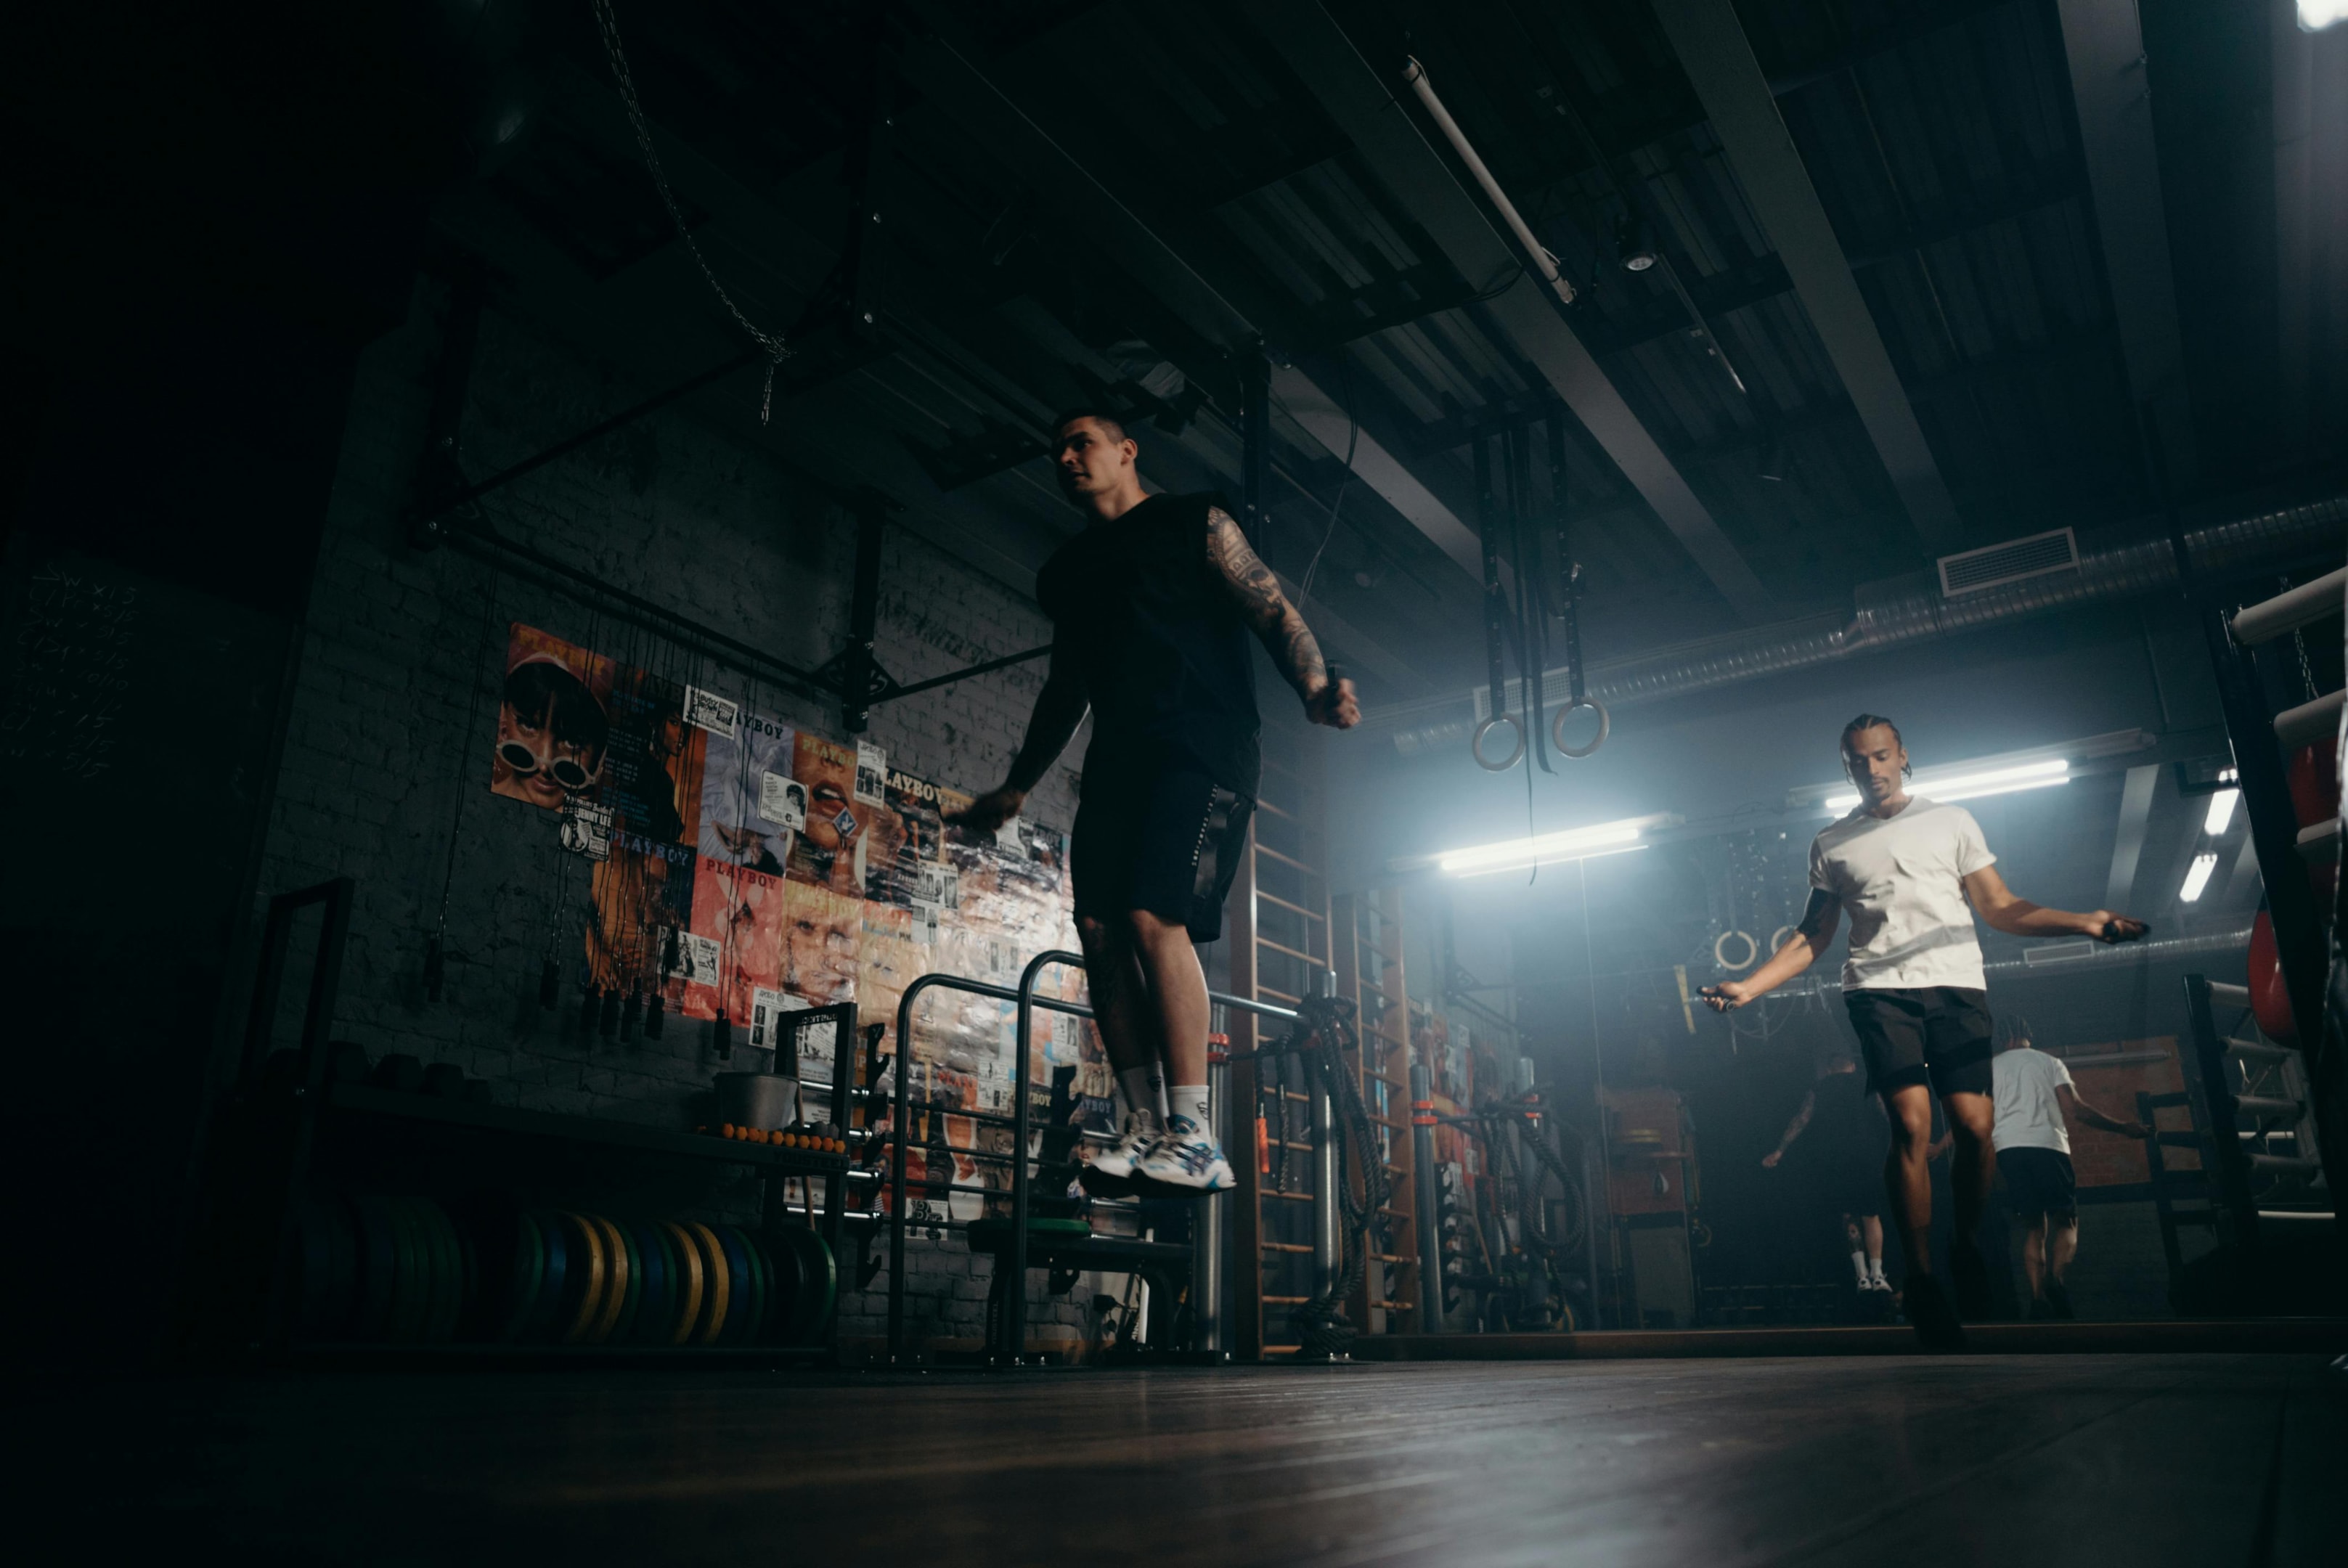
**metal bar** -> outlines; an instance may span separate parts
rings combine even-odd
[[[1506,689],[1503,662],[1505,602],[1502,595],[1498,543],[1498,512],[1488,436],[1480,435],[1472,442],[1474,483],[1477,494],[1481,554],[1486,660],[1492,718],[1506,714]]]
[[[1194,1252],[1190,1294],[1193,1350],[1210,1353],[1224,1351],[1221,1298],[1223,1286],[1225,1230],[1223,1205],[1210,1199],[1200,1204],[1194,1214]],[[1211,1010],[1208,1080],[1213,1133],[1223,1147],[1231,1150],[1228,1020],[1226,1010],[1218,1005]],[[1253,1152],[1251,1137],[1246,1153],[1251,1159]]]
[[[1053,646],[1046,644],[1022,652],[995,659],[945,674],[913,682],[892,685],[874,697],[874,703],[890,702],[963,680],[992,672],[1050,655]]]
[[[2250,1186],[2250,1166],[2237,1135],[2239,1119],[2223,1044],[2211,1014],[2211,986],[2201,975],[2188,974],[2184,980],[2196,1069],[2188,1081],[2199,1091],[2208,1119],[2209,1133],[2204,1152],[2205,1163],[2215,1166],[2216,1193],[2228,1222],[2220,1230],[2227,1239],[2249,1247],[2258,1242],[2258,1214]]]
[[[1025,1297],[1031,1188],[1026,1154],[1029,1117],[1028,1091],[1033,1040],[1034,989],[1044,968],[1059,966],[1083,967],[1081,954],[1049,948],[1030,960],[1023,971],[1016,992],[1015,1060],[1014,1069],[1012,1227],[1004,1262],[997,1268],[1008,1270],[1000,1317],[1000,1341],[995,1353],[1004,1365],[1016,1365],[1025,1356]]]
[[[2323,739],[2336,732],[2347,691],[2340,690],[2278,713],[2272,724],[2279,743],[2289,752]]]
[[[848,640],[840,656],[841,713],[844,727],[850,734],[860,734],[867,727],[875,682],[875,650],[884,522],[876,511],[860,510]]]
[[[622,607],[614,617],[673,639],[684,646],[817,698],[839,696],[837,686],[819,671],[806,670],[704,626],[675,611],[500,534],[485,522],[457,524],[445,518],[430,526],[447,544],[489,560],[503,556],[577,587],[613,604]]]
[[[1313,1171],[1312,1245],[1314,1292],[1325,1298],[1337,1283],[1342,1268],[1341,1215],[1338,1199],[1339,1147],[1334,1122],[1333,1089],[1323,1062],[1316,1059],[1311,1064],[1310,1117]]]
[[[2343,568],[2235,612],[2226,623],[2234,643],[2248,649],[2330,616],[2343,613],[2343,592],[2348,592],[2348,568]]]
[[[1434,1139],[1433,1098],[1429,1069],[1416,1062],[1409,1068],[1414,1173],[1414,1218],[1418,1255],[1417,1279],[1421,1332],[1443,1333],[1441,1249],[1437,1214],[1439,1204]]]
[[[415,520],[427,533],[442,532],[433,525],[458,508],[476,501],[569,454],[628,425],[691,394],[764,360],[762,352],[752,349],[651,396],[601,422],[462,489],[438,497],[425,505]]]

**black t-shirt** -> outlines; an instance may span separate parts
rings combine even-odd
[[[1088,790],[1097,778],[1128,778],[1187,769],[1204,773],[1216,784],[1252,798],[1258,786],[1261,743],[1250,632],[1226,584],[1210,565],[1206,538],[1212,496],[1153,496],[1115,519],[1097,520],[1054,554],[1038,574],[1037,600],[1056,623],[1060,659],[1072,659],[1091,703],[1094,729],[1084,773]]]

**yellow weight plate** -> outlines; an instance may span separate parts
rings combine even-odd
[[[608,1261],[607,1283],[602,1307],[589,1336],[589,1342],[600,1344],[607,1341],[616,1325],[630,1288],[631,1274],[626,1243],[613,1222],[600,1216],[585,1216],[600,1229],[604,1241]]]
[[[600,1316],[608,1276],[606,1253],[601,1227],[582,1215],[567,1212],[559,1212],[576,1250],[572,1267],[578,1270],[582,1260],[585,1266],[579,1276],[582,1286],[576,1307],[562,1329],[563,1342],[576,1344],[584,1342]]]
[[[732,1286],[724,1246],[707,1226],[688,1220],[685,1226],[701,1249],[708,1286],[705,1297],[705,1308],[692,1341],[701,1345],[714,1344],[724,1328],[730,1305]]]
[[[667,1342],[673,1345],[684,1345],[689,1340],[696,1324],[705,1288],[705,1270],[698,1244],[684,1226],[675,1222],[662,1222],[675,1246],[680,1266],[679,1285],[675,1292],[675,1322]]]

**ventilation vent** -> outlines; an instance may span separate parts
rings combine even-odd
[[[1983,590],[2024,579],[2076,569],[2079,559],[2074,530],[2068,528],[1941,558],[1938,564],[1943,596],[1952,598]]]

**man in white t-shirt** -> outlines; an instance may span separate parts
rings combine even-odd
[[[2075,1317],[2063,1278],[2078,1248],[2075,1173],[2070,1156],[2068,1118],[2130,1137],[2148,1138],[2151,1131],[2135,1120],[2114,1117],[2079,1098],[2067,1066],[2060,1060],[2034,1050],[2028,1023],[2019,1018],[2007,1020],[2008,1046],[1993,1059],[1995,1162],[2005,1186],[2008,1206],[2024,1227],[2024,1266],[2031,1294],[2030,1319]]]
[[[1861,714],[1844,728],[1842,762],[1861,799],[1855,810],[1819,833],[1811,849],[1809,905],[1791,937],[1748,978],[1704,988],[1705,1001],[1721,1012],[1746,1005],[1806,970],[1830,943],[1846,911],[1852,927],[1842,979],[1845,1003],[1867,1064],[1869,1088],[1881,1097],[1893,1132],[1885,1174],[1894,1224],[1906,1253],[1905,1307],[1921,1340],[1934,1349],[1963,1345],[1960,1317],[1982,1318],[1992,1310],[1988,1268],[1975,1241],[1993,1183],[1992,1028],[1974,915],[1997,930],[2022,936],[2090,936],[2107,942],[2136,939],[2147,929],[2142,922],[2105,910],[2079,914],[2036,906],[2007,889],[1971,813],[1906,794],[1910,764],[1896,725],[1877,714]],[[1930,1271],[1931,1101],[1939,1095],[1953,1142],[1954,1231],[1949,1250],[1955,1303]]]

